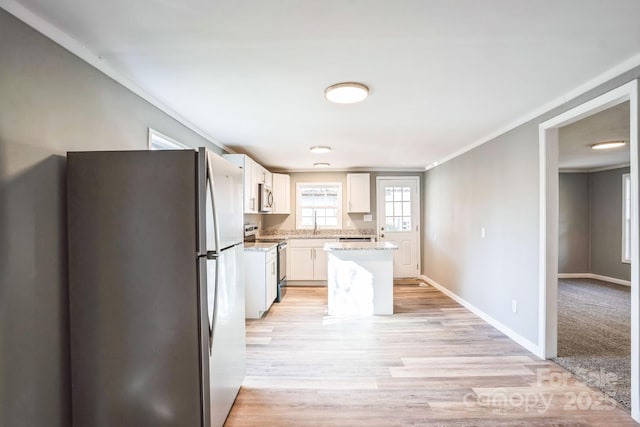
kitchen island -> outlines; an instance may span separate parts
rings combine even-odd
[[[398,247],[388,242],[346,242],[342,243],[326,243],[323,249],[327,252],[328,280],[328,315],[333,316],[361,316],[375,314],[384,315],[393,314],[393,256]]]

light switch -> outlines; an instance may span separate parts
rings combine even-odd
[[[485,230],[485,228],[483,227],[481,227],[481,238],[483,238],[484,239],[486,235]]]

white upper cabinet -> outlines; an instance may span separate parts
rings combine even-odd
[[[286,174],[272,173],[272,179],[273,183],[272,188],[274,199],[272,214],[291,214],[290,208],[291,204],[290,195],[290,176]]]
[[[269,187],[273,187],[273,182],[272,175],[274,175],[270,172],[264,167],[258,164],[255,165],[257,165],[256,172],[256,179],[258,184],[262,183],[268,185]]]
[[[370,213],[370,173],[351,173],[347,175],[347,213]]]
[[[225,154],[224,158],[243,169],[244,204],[244,213],[259,213],[258,198],[258,178],[263,176],[260,168],[265,169],[249,157],[243,154]]]

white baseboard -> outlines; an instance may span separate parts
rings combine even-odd
[[[631,282],[629,281],[596,274],[592,273],[559,273],[558,276],[559,279],[568,279],[572,278],[579,279],[592,279],[599,280],[615,284],[627,286],[631,287]]]
[[[541,354],[539,346],[517,333],[507,326],[497,320],[459,296],[425,275],[421,275],[419,278],[442,292],[479,317],[483,320],[503,333],[512,340],[543,360],[545,355]]]

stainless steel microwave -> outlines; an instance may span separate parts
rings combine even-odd
[[[268,184],[260,183],[259,186],[259,202],[260,212],[271,212],[273,207],[273,197],[272,188]]]

